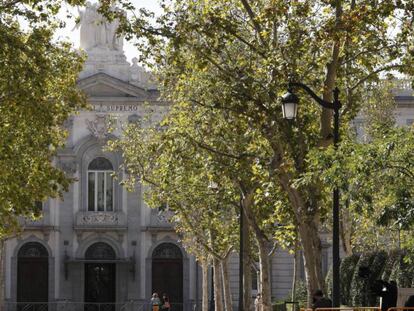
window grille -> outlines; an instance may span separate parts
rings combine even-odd
[[[175,245],[171,243],[163,243],[156,247],[156,248],[153,252],[153,258],[156,259],[180,259],[182,258],[182,254],[180,249]]]
[[[88,259],[97,259],[108,260],[112,260],[116,259],[116,255],[112,247],[106,243],[102,242],[97,242],[90,246],[87,250],[85,254],[85,258]]]
[[[45,247],[41,244],[37,242],[28,242],[23,245],[20,249],[18,253],[18,257],[48,257],[48,252]]]

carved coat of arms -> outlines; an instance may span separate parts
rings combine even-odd
[[[108,116],[103,114],[97,114],[95,118],[95,120],[86,120],[86,124],[88,129],[93,136],[99,140],[103,140],[107,138],[109,134],[110,122],[110,121]]]

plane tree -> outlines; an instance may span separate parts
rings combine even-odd
[[[52,40],[57,27],[64,25],[55,17],[64,3],[83,4],[81,0],[70,0],[66,2],[58,0],[30,1],[22,0],[0,0],[0,209],[0,266],[3,266],[4,241],[9,237],[19,233],[19,217],[38,218],[41,214],[41,203],[50,197],[58,197],[68,186],[70,181],[60,169],[56,167],[53,157],[66,140],[66,132],[63,126],[66,119],[77,110],[85,106],[83,96],[76,86],[77,77],[82,68],[83,57],[72,48],[71,44]],[[4,276],[0,274],[0,306],[3,306],[4,292]]]
[[[337,86],[342,90],[340,97],[343,105],[342,114],[342,125],[347,129],[347,124],[360,111],[362,96],[366,84],[377,80],[386,72],[399,71],[409,75],[413,73],[412,23],[413,1],[375,1],[365,0],[299,1],[265,0],[257,1],[241,0],[221,1],[217,0],[201,1],[176,0],[161,2],[165,12],[154,21],[150,13],[143,10],[129,19],[124,18],[122,30],[138,40],[137,46],[141,52],[142,60],[147,62],[159,79],[165,97],[174,103],[184,99],[194,105],[205,106],[226,116],[233,116],[228,120],[243,119],[248,126],[247,133],[256,132],[258,139],[266,148],[268,171],[275,189],[281,189],[289,203],[290,212],[294,217],[304,258],[308,295],[324,285],[321,268],[321,244],[319,233],[321,222],[325,220],[329,209],[327,194],[330,190],[318,177],[303,184],[298,182],[309,170],[309,157],[313,156],[315,150],[323,149],[332,144],[332,112],[318,107],[304,94],[300,94],[302,99],[299,116],[294,124],[283,120],[279,98],[286,90],[286,85],[289,80],[304,82],[323,96],[325,101],[332,101],[332,90]],[[125,4],[125,9],[132,9],[130,4]]]

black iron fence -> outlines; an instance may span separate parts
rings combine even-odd
[[[60,301],[59,301],[54,302],[5,302],[5,306],[4,311],[156,311],[150,302],[143,302],[131,301],[123,303],[103,303]],[[198,304],[191,302],[189,303],[171,303],[168,309],[161,306],[158,307],[158,311],[197,311],[201,310],[201,303]]]

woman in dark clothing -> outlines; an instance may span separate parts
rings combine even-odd
[[[323,308],[331,308],[332,306],[332,301],[328,298],[326,298],[321,290],[316,290],[313,295],[313,300],[312,309]]]
[[[168,296],[164,293],[162,297],[162,310],[165,311],[170,311],[171,306],[170,303]]]

